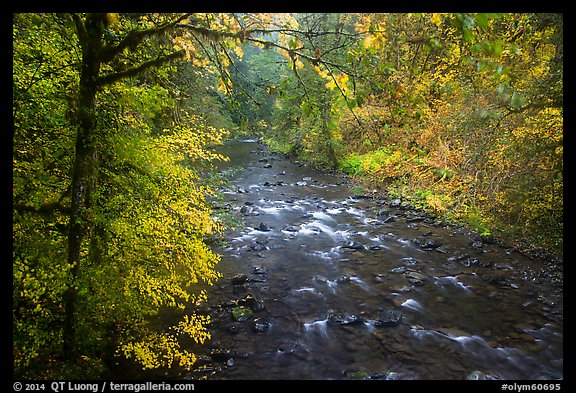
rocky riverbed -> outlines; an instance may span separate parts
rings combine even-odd
[[[190,342],[190,349],[199,355],[198,367],[193,373],[170,369],[165,376],[190,379],[456,379],[563,379],[563,293],[561,281],[553,278],[540,262],[406,206],[402,200],[368,195],[353,195],[353,186],[346,177],[317,171],[268,152],[255,140],[230,143],[225,151],[232,159],[222,170],[229,179],[221,206],[241,221],[240,229],[226,234],[226,245],[216,250],[223,256],[218,268],[224,276],[208,290],[208,302],[195,311],[210,315],[212,339],[202,347]]]

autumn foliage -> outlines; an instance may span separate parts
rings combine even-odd
[[[368,182],[367,187],[381,188],[427,210],[464,222],[482,234],[495,234],[513,241],[523,238],[522,248],[539,248],[561,252],[563,235],[563,76],[562,16],[554,14],[347,14],[314,19],[326,31],[341,30],[345,38],[329,40],[325,34],[302,42],[300,52],[313,54],[316,47],[335,48],[321,62],[307,61],[290,84],[283,82],[293,93],[278,95],[278,117],[270,139],[280,150],[291,151],[320,166],[335,166]],[[312,16],[300,20],[305,27]]]
[[[217,190],[212,164],[225,159],[213,151],[231,132],[261,134],[271,147],[320,167],[343,171],[356,177],[365,188],[378,188],[431,212],[464,223],[483,234],[496,234],[523,246],[561,252],[563,243],[563,17],[559,14],[438,14],[237,14],[220,13],[190,14],[13,14],[13,370],[18,378],[81,378],[101,376],[123,358],[145,369],[178,366],[189,370],[197,358],[180,338],[200,344],[209,338],[209,318],[196,311],[206,299],[205,287],[217,281],[219,256],[208,246],[224,228],[210,203]],[[175,325],[159,328],[153,323],[163,311],[178,316]]]

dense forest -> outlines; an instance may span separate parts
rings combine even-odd
[[[367,192],[377,190],[402,198],[403,202],[465,225],[485,236],[494,236],[516,244],[518,248],[561,254],[563,245],[563,16],[559,14],[424,14],[407,13],[377,14],[36,14],[13,14],[13,349],[14,375],[20,378],[94,378],[105,374],[116,358],[129,358],[149,369],[173,365],[193,367],[197,357],[181,345],[181,336],[200,344],[209,338],[207,317],[182,312],[189,306],[206,300],[205,286],[217,281],[219,255],[211,249],[226,228],[226,220],[213,209],[221,181],[213,166],[226,158],[214,150],[228,139],[244,135],[261,137],[271,149],[322,169],[347,173]],[[170,336],[153,329],[154,316],[168,308],[182,313]]]

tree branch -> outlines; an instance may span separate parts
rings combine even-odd
[[[72,13],[72,16],[75,23],[76,31],[77,34],[82,48],[84,49],[84,47],[88,38],[88,34],[81,18],[77,13]]]
[[[98,54],[101,61],[107,63],[113,60],[115,56],[127,48],[135,49],[143,40],[145,38],[163,33],[168,30],[175,27],[183,20],[189,16],[189,14],[184,14],[175,20],[156,27],[144,30],[138,31],[133,30],[127,33],[125,37],[120,42],[115,45],[108,45],[102,48]]]
[[[59,200],[59,202],[46,202],[38,207],[28,205],[24,204],[17,204],[13,205],[13,209],[19,212],[32,212],[41,214],[48,215],[56,211],[66,215],[69,215],[71,211],[71,207],[61,205]]]
[[[145,62],[137,66],[118,72],[109,74],[99,77],[96,81],[96,86],[101,86],[111,84],[123,78],[134,76],[150,68],[160,66],[175,59],[182,58],[185,54],[185,50],[181,50],[167,55],[159,56],[155,59]]]
[[[362,123],[354,111],[350,106],[348,100],[348,98],[336,79],[332,71],[328,66],[328,65],[324,64],[326,67],[332,79],[342,96],[345,102],[347,107],[350,111],[354,117],[361,129],[363,129],[364,128]]]

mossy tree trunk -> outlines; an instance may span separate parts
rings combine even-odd
[[[97,158],[97,151],[95,143],[97,139],[96,118],[95,110],[97,89],[97,81],[99,76],[101,61],[98,56],[101,49],[106,17],[106,14],[89,14],[84,23],[76,18],[76,26],[82,49],[82,58],[78,102],[78,123],[75,148],[75,158],[72,170],[71,208],[69,223],[68,246],[68,256],[67,261],[71,268],[71,280],[64,296],[65,316],[63,335],[63,355],[68,360],[73,360],[75,356],[76,341],[75,318],[75,309],[77,294],[77,287],[76,283],[80,269],[82,243],[90,225],[89,212],[91,205],[91,196],[95,183],[95,166]]]

